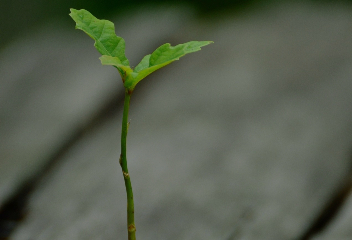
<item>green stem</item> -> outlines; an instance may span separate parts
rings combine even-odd
[[[136,230],[134,220],[134,204],[132,187],[130,178],[127,165],[126,144],[127,139],[128,125],[128,115],[129,109],[130,99],[132,92],[126,89],[125,93],[125,97],[123,113],[122,127],[121,138],[121,148],[120,163],[122,170],[124,178],[127,196],[127,212],[128,240],[136,240],[136,238],[135,234]]]

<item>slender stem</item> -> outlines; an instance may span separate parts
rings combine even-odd
[[[136,240],[135,234],[136,230],[134,220],[134,204],[132,187],[127,165],[126,144],[127,140],[128,124],[128,115],[129,109],[130,99],[132,92],[126,89],[125,93],[125,97],[123,113],[122,127],[121,138],[121,148],[120,163],[122,170],[124,178],[127,196],[127,212],[128,240]]]

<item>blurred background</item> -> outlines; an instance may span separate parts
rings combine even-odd
[[[19,37],[24,36],[20,34],[29,34],[34,30],[39,28],[49,22],[58,21],[64,24],[70,24],[70,19],[67,19],[67,9],[72,8],[79,9],[83,8],[93,10],[98,18],[104,18],[108,19],[129,11],[134,8],[139,8],[145,6],[176,5],[182,5],[191,8],[199,14],[211,14],[220,13],[224,11],[241,12],[245,9],[260,7],[270,4],[282,3],[284,1],[271,0],[267,1],[257,0],[222,0],[216,1],[206,0],[202,1],[198,0],[191,1],[187,0],[170,1],[160,0],[150,0],[146,1],[138,0],[127,0],[118,2],[109,0],[97,1],[81,1],[77,0],[71,1],[60,1],[50,2],[37,0],[29,2],[4,0],[0,2],[1,14],[1,23],[0,27],[1,37],[1,47]],[[351,3],[349,0],[332,1],[326,0],[312,0],[309,2],[324,3],[329,3],[338,4],[342,2]],[[286,0],[288,3],[290,0]]]
[[[55,21],[59,21],[63,23],[70,24],[70,19],[67,19],[67,9],[72,8],[79,9],[83,8],[93,10],[94,8],[95,15],[100,18],[105,18],[107,19],[118,16],[119,14],[127,12],[136,7],[139,8],[145,6],[158,6],[167,4],[178,5],[185,5],[195,10],[199,13],[204,13],[225,10],[230,7],[233,10],[240,9],[254,5],[263,4],[263,2],[267,3],[268,1],[253,0],[247,1],[243,0],[231,1],[226,0],[220,1],[209,1],[211,0],[201,1],[196,0],[194,1],[172,1],[152,0],[144,1],[140,0],[120,1],[119,2],[107,0],[101,1],[57,1],[53,2],[41,1],[35,1],[29,2],[4,0],[0,2],[1,12],[1,46],[15,39],[25,33],[29,33],[33,30],[49,22]]]
[[[226,240],[249,239],[308,240],[351,239],[352,201],[351,191],[352,101],[352,1],[228,0],[163,1],[159,0],[101,1],[79,0],[41,1],[1,0],[0,5],[0,239],[26,240],[31,239],[126,239],[125,193],[122,175],[118,166],[121,117],[124,91],[119,76],[114,68],[101,65],[91,39],[81,31],[74,29],[75,24],[68,14],[70,8],[86,9],[99,19],[109,19],[115,23],[116,34],[126,40],[126,56],[135,67],[142,58],[167,41],[173,45],[193,40],[210,40],[214,43],[156,72],[138,84],[132,96],[128,142],[129,167],[135,194],[137,237],[143,239],[222,239]]]

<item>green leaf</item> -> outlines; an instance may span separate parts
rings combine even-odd
[[[79,10],[74,9],[70,9],[71,13],[69,14],[76,23],[76,29],[80,29],[90,36],[90,37],[96,41],[94,45],[99,52],[103,55],[105,55],[118,58],[121,65],[125,66],[129,66],[129,62],[125,55],[125,42],[123,38],[116,36],[115,31],[114,24],[107,20],[100,20],[96,18],[89,12],[83,9]]]
[[[214,42],[210,41],[192,41],[174,46],[174,47],[167,43],[159,47],[151,54],[145,56],[139,64],[132,70],[125,55],[125,42],[123,38],[116,36],[115,31],[114,24],[107,20],[100,20],[96,18],[90,13],[83,9],[79,10],[71,9],[71,13],[69,14],[76,23],[76,29],[81,29],[96,41],[94,45],[103,56],[100,58],[102,65],[111,65],[117,68],[121,76],[124,83],[124,87],[128,90],[133,90],[138,82],[153,72],[165,66],[187,54],[201,50],[202,47]]]
[[[124,83],[125,88],[133,90],[137,83],[150,74],[155,71],[167,65],[185,55],[189,53],[195,52],[201,50],[201,46],[202,47],[214,42],[210,41],[192,41],[186,43],[177,45],[173,47],[168,43],[165,44],[156,49],[153,53],[148,55],[144,57],[140,63],[135,67],[134,71],[127,75],[127,77]]]

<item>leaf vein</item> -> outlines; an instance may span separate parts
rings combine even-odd
[[[104,29],[106,25],[106,23],[107,22],[103,21],[103,26],[100,34],[98,38],[99,39],[100,39],[103,33]]]
[[[114,48],[111,53],[113,53],[116,49],[117,47],[118,49],[119,44],[121,40],[122,39],[118,39],[116,46]]]

